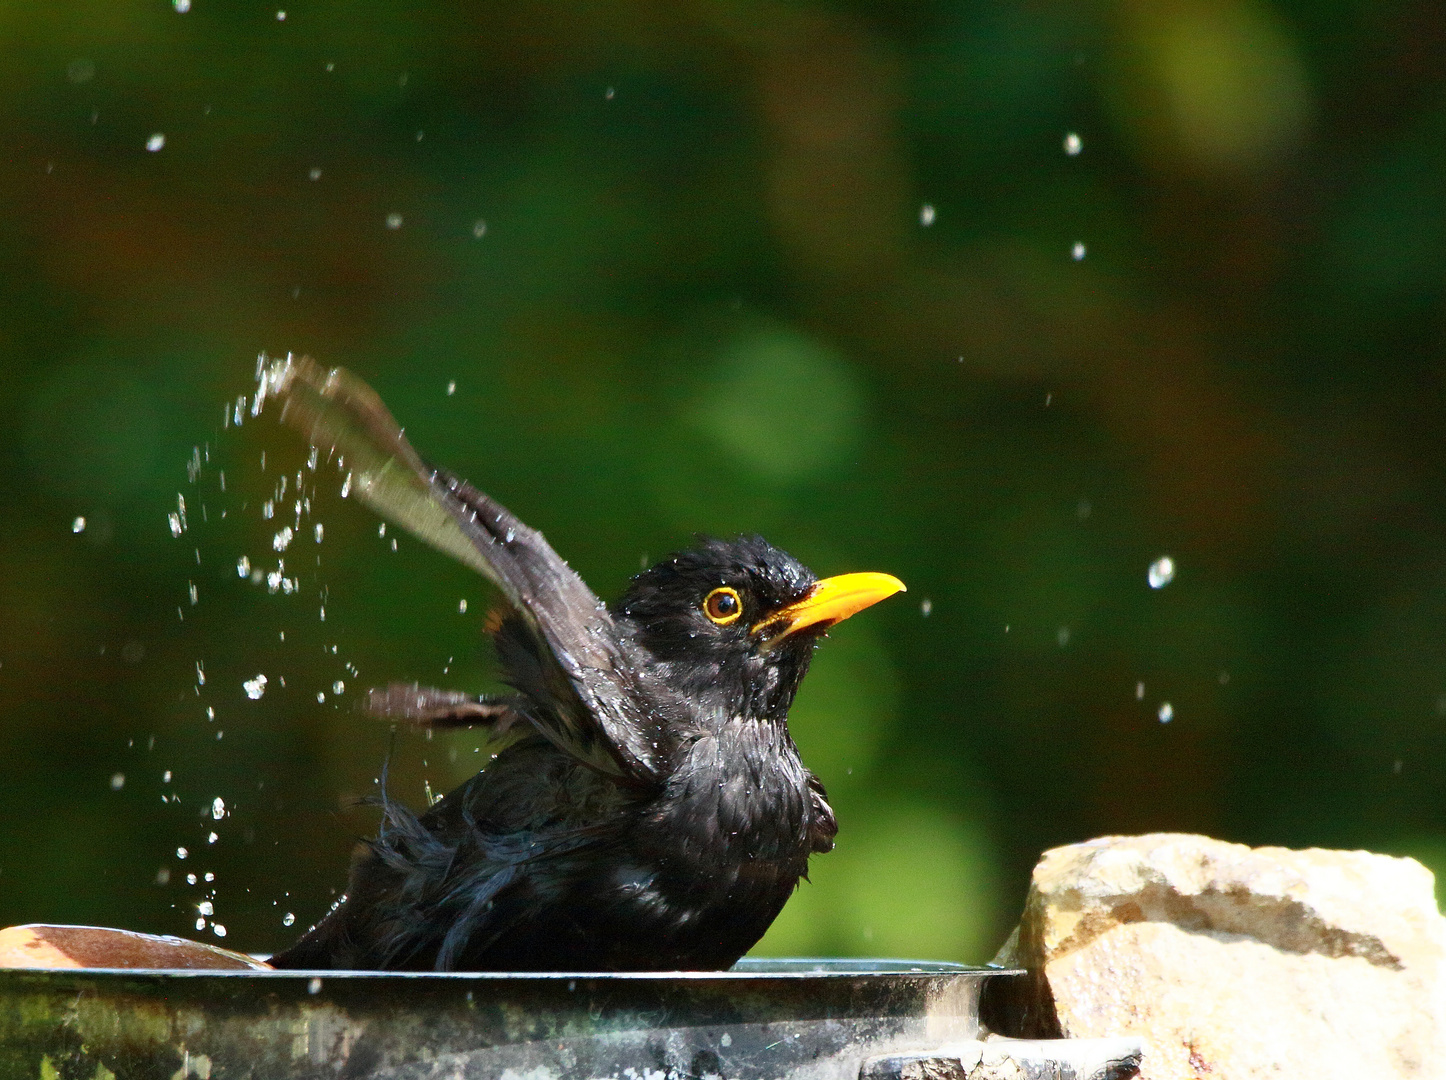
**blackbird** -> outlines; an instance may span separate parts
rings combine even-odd
[[[659,970],[728,968],[764,934],[806,872],[810,855],[831,850],[838,827],[822,784],[804,765],[787,727],[788,711],[819,639],[831,625],[905,587],[891,575],[865,573],[818,579],[801,562],[757,537],[703,541],[638,574],[616,604],[604,605],[538,533],[470,484],[421,462],[376,394],[353,374],[290,357],[262,365],[255,411],[268,396],[282,402],[282,419],[340,462],[350,488],[369,506],[490,578],[506,603],[487,623],[511,694],[487,698],[397,683],[369,694],[369,711],[423,725],[486,725],[497,752],[484,769],[418,816],[383,794],[380,833],[357,849],[345,898],[272,964],[282,968],[470,970]]]

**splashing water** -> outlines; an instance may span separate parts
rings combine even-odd
[[[264,695],[268,681],[264,674],[258,674],[254,679],[243,681],[243,687],[248,698],[252,700],[258,700]]]
[[[1147,578],[1150,588],[1158,590],[1169,584],[1175,577],[1176,568],[1172,558],[1168,556],[1162,556],[1148,567]]]

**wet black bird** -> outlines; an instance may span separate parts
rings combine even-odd
[[[484,769],[419,816],[384,797],[380,834],[358,850],[345,900],[272,963],[285,968],[488,970],[647,970],[728,968],[762,936],[806,872],[810,855],[831,850],[837,827],[823,787],[804,765],[787,729],[787,715],[816,643],[828,627],[904,587],[888,574],[851,574],[820,580],[791,556],[756,537],[705,541],[640,573],[613,607],[604,606],[540,535],[480,491],[419,459],[377,396],[353,375],[289,357],[263,368],[258,400],[280,399],[284,418],[321,451],[340,458],[351,488],[374,509],[482,572],[500,588],[506,607],[488,622],[511,695],[492,699],[398,684],[370,695],[371,711],[424,724],[488,724],[501,751]]]

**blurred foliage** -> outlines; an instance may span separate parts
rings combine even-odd
[[[409,4],[372,0],[83,0],[0,7],[8,61],[0,72],[0,416],[0,923],[69,920],[195,934],[196,904],[210,895],[232,945],[277,948],[331,903],[388,753],[392,793],[419,805],[482,761],[475,735],[394,736],[351,711],[360,689],[398,678],[487,690],[496,672],[479,638],[490,600],[482,581],[373,520],[270,419],[223,424],[263,350],[349,365],[376,386],[424,454],[465,474],[540,528],[603,596],[696,532],[759,531],[824,573],[871,568],[901,575],[911,591],[839,628],[821,650],[793,718],[798,743],[835,795],[842,833],[760,949],[988,960],[1016,912],[1040,850],[1104,833],[1190,829],[1244,842],[1376,848],[1446,867],[1446,347],[1446,7],[1431,0],[1031,0]],[[290,549],[273,551],[299,473],[315,494]],[[1179,571],[1154,591],[1145,568],[1166,553]]]

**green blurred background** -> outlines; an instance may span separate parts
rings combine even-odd
[[[316,491],[290,548],[274,551],[306,453],[270,416],[223,424],[264,350],[348,365],[377,387],[422,453],[463,473],[540,528],[603,596],[696,532],[758,531],[825,574],[866,568],[899,574],[910,591],[840,627],[820,651],[793,715],[797,741],[834,796],[842,833],[759,950],[988,960],[1012,922],[1041,849],[1106,833],[1188,829],[1248,843],[1372,848],[1446,866],[1446,322],[1446,6],[1435,0],[981,0],[428,4],[363,0],[81,0],[0,6],[0,268],[0,923],[74,920],[197,935],[258,951],[279,947],[322,913],[338,891],[391,735],[351,710],[360,689],[399,678],[485,691],[496,677],[479,632],[490,601],[482,581],[339,499],[334,471],[302,476]],[[415,805],[476,767],[475,735],[397,736],[390,790]],[[1172,558],[1175,580],[1152,589],[1146,568]]]

